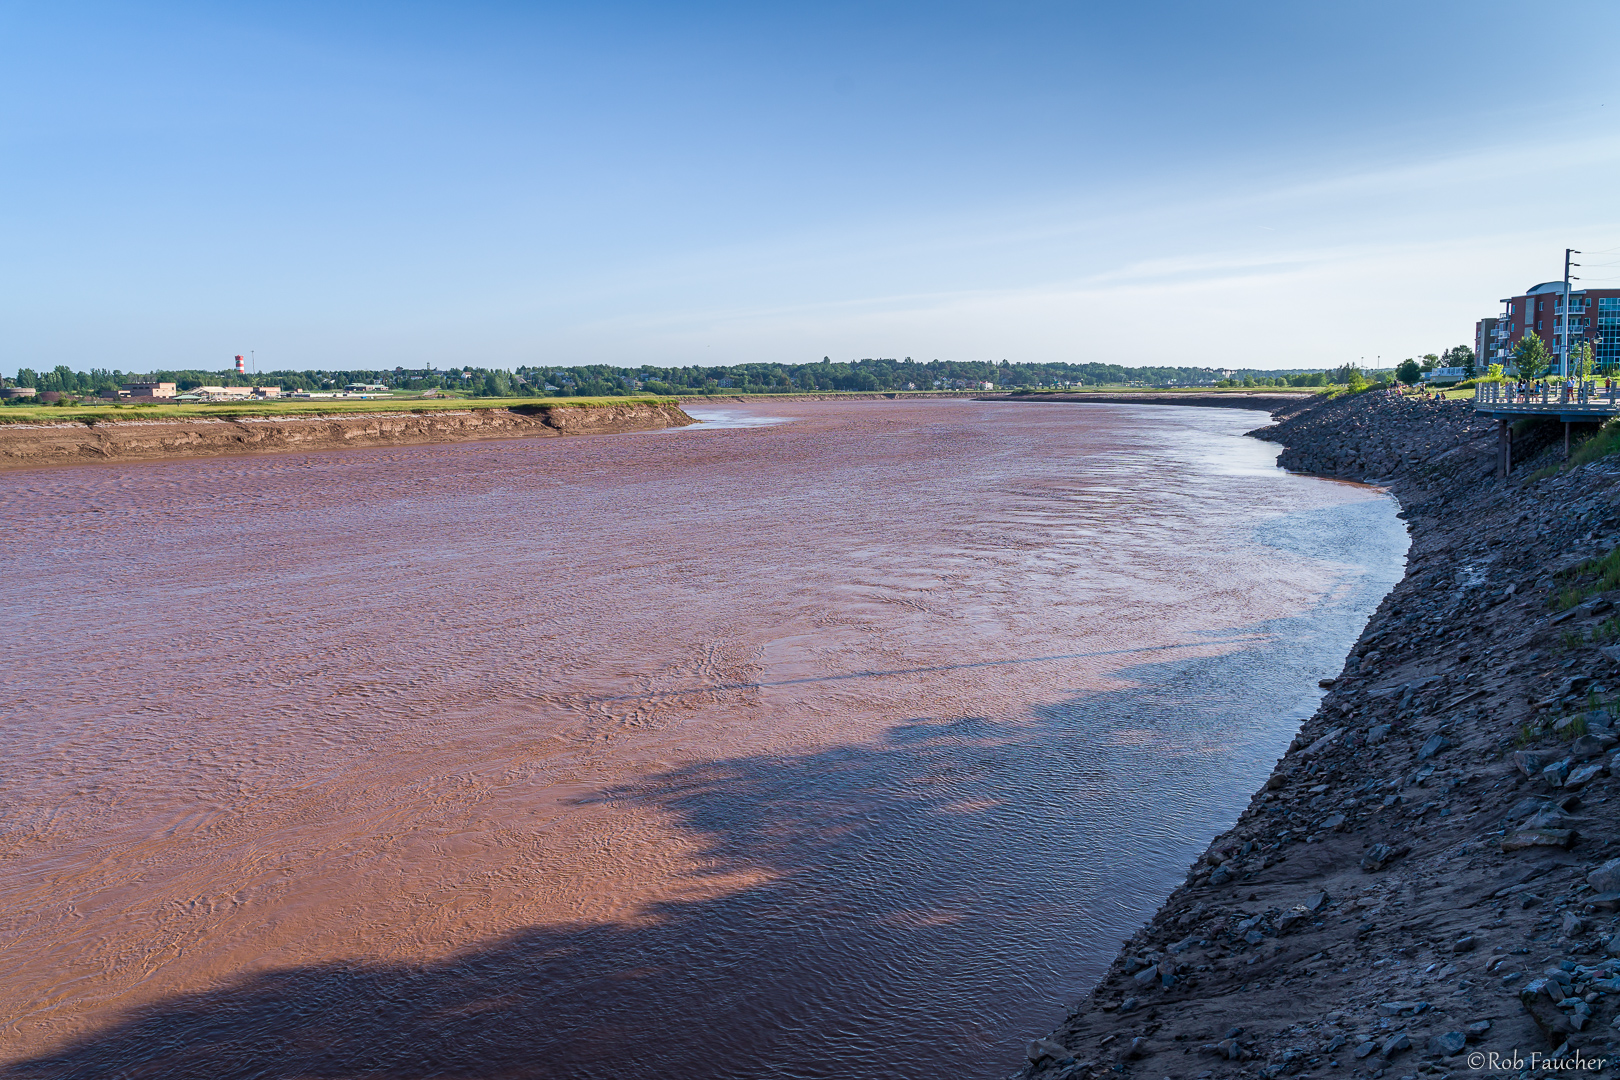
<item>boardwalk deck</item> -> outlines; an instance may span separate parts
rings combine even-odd
[[[1566,460],[1569,454],[1571,425],[1575,423],[1600,423],[1620,414],[1620,384],[1611,383],[1606,388],[1588,382],[1579,386],[1543,386],[1521,394],[1509,383],[1481,385],[1476,389],[1474,403],[1475,413],[1498,419],[1498,476],[1505,477],[1510,474],[1512,465],[1512,436],[1509,426],[1511,420],[1536,417],[1555,418],[1564,422],[1564,449]]]

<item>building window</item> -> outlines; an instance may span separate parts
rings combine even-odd
[[[1597,324],[1598,338],[1595,348],[1595,361],[1607,371],[1607,365],[1620,364],[1620,296],[1615,297],[1600,297],[1598,301]]]

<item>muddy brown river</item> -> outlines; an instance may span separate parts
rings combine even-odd
[[[1267,417],[1239,410],[927,400],[717,406],[697,428],[641,434],[0,472],[3,769],[0,779],[0,1075],[20,1077],[324,1077],[998,1078],[1016,1071],[1026,1038],[1048,1031],[1267,773],[1402,565],[1406,533],[1382,492],[1281,473],[1273,446],[1239,436]]]

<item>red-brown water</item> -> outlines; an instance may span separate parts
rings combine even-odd
[[[1211,836],[1234,818],[1399,570],[1405,535],[1379,492],[1279,473],[1271,446],[1237,437],[1264,415],[1204,409],[922,401],[740,406],[792,422],[639,434],[0,473],[4,771],[0,776],[0,1056],[6,1075],[164,1077],[1003,1077],[1018,1067],[1024,1039],[1050,1029]]]

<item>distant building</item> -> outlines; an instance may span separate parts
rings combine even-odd
[[[7,387],[5,388],[0,388],[0,398],[31,398],[35,396],[37,391],[35,387]]]
[[[1541,338],[1557,362],[1564,348],[1565,314],[1563,281],[1538,283],[1524,294],[1503,299],[1504,311],[1496,320],[1492,330],[1490,351],[1482,355],[1481,363],[1511,365],[1514,346],[1530,331]],[[1576,356],[1581,344],[1593,345],[1595,363],[1601,368],[1620,363],[1620,289],[1572,289],[1569,294],[1568,333],[1571,357]]]
[[[1433,369],[1424,376],[1424,380],[1432,385],[1447,385],[1462,381],[1466,378],[1466,369],[1459,367],[1441,367]]]
[[[1477,369],[1483,376],[1491,363],[1500,362],[1491,359],[1495,345],[1495,335],[1499,321],[1495,316],[1476,321],[1474,348]]]
[[[130,381],[125,384],[123,389],[131,399],[165,399],[177,397],[177,384],[172,382],[140,381]]]
[[[249,386],[201,386],[185,393],[184,397],[206,400],[236,400],[243,399],[253,396],[256,388]]]
[[[345,388],[345,392],[350,393],[385,393],[389,392],[389,387],[383,384],[350,383]]]

